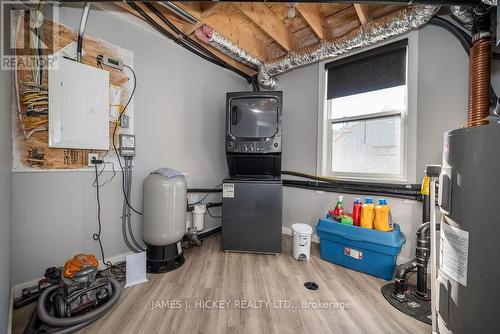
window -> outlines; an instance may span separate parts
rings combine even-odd
[[[405,180],[406,176],[405,161],[405,125],[408,106],[407,99],[407,50],[408,40],[404,40],[393,43],[325,64],[327,74],[326,85],[325,118],[325,130],[323,175],[355,179]]]

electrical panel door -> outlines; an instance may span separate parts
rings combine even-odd
[[[49,147],[61,148],[109,150],[109,72],[62,57],[58,57],[50,66],[49,73]]]

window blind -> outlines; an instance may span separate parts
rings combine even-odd
[[[406,57],[408,40],[404,39],[390,44],[332,62],[326,64],[324,68],[328,71],[327,80],[327,99],[331,99],[399,86],[406,84]]]

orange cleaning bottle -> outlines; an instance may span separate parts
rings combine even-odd
[[[373,229],[374,217],[375,213],[375,209],[372,198],[370,197],[366,197],[361,209],[361,221],[360,226],[366,228]]]
[[[374,227],[376,230],[383,231],[391,231],[393,230],[393,226],[391,221],[390,220],[390,209],[385,199],[379,199],[379,203],[378,204],[375,208],[375,212]]]

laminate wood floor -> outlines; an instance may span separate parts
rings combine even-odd
[[[202,247],[189,249],[185,252],[186,263],[177,270],[166,274],[148,275],[148,283],[125,289],[119,302],[112,311],[79,333],[243,333],[389,333],[394,334],[431,333],[431,327],[402,314],[392,307],[379,292],[385,281],[320,260],[318,244],[313,244],[311,260],[307,262],[296,262],[291,255],[291,236],[283,236],[283,255],[265,255],[224,252],[220,250],[220,236],[205,241]],[[34,306],[30,306],[13,312],[13,334],[22,333]],[[315,291],[308,290],[302,285],[307,281],[313,281],[319,284],[319,289]]]

